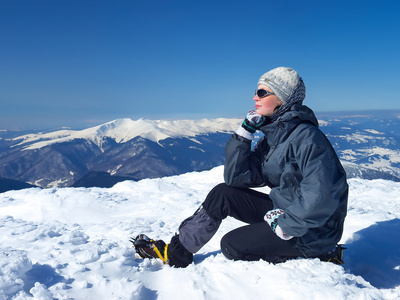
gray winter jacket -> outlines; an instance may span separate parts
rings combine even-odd
[[[320,255],[333,249],[342,236],[344,220],[347,212],[348,187],[345,172],[333,148],[327,138],[318,128],[318,122],[312,110],[302,105],[295,105],[277,121],[271,124],[264,125],[261,130],[265,135],[252,150],[250,141],[236,134],[231,137],[225,149],[226,157],[224,173],[225,183],[230,186],[242,188],[266,186],[271,187],[270,198],[274,204],[275,208],[283,209],[286,213],[277,220],[284,233],[296,237],[297,246],[307,257]]]

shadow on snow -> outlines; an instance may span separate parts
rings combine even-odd
[[[220,253],[222,253],[221,250],[217,250],[215,251],[214,251],[202,254],[195,254],[193,258],[193,262],[196,264],[198,264],[202,262],[209,257],[214,256],[215,256]]]
[[[27,272],[26,273],[27,278],[25,282],[24,289],[29,294],[29,290],[33,287],[36,282],[38,282],[44,285],[48,288],[60,282],[63,282],[67,284],[70,284],[75,280],[71,279],[66,280],[64,277],[59,275],[54,268],[49,265],[42,265],[37,263],[32,266],[32,269]]]
[[[345,245],[347,249],[344,253],[345,268],[347,272],[360,276],[377,288],[393,288],[400,285],[400,241],[399,237],[400,227],[400,219],[394,219],[389,221],[379,222],[369,227],[355,233],[353,240]]]

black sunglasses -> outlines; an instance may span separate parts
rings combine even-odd
[[[276,95],[276,94],[263,89],[259,89],[255,91],[255,94],[260,98],[267,97],[265,96],[272,95]]]

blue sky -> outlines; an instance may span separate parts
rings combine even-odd
[[[310,1],[282,0],[278,1],[242,0],[225,1],[211,0],[98,0],[94,1],[80,0],[0,0],[0,129],[37,129],[55,126],[89,127],[118,118],[178,119],[189,118],[241,117],[254,107],[252,99],[258,78],[265,72],[278,66],[291,66],[304,78],[307,89],[305,104],[317,112],[351,110],[400,109],[399,81],[400,77],[400,17],[400,1]]]

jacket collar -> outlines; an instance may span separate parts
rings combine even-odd
[[[261,129],[266,137],[267,141],[270,146],[275,146],[285,141],[292,131],[301,123],[307,122],[312,124],[318,127],[318,122],[313,111],[306,106],[302,105],[293,105],[290,110],[287,111],[274,122],[265,124]]]

